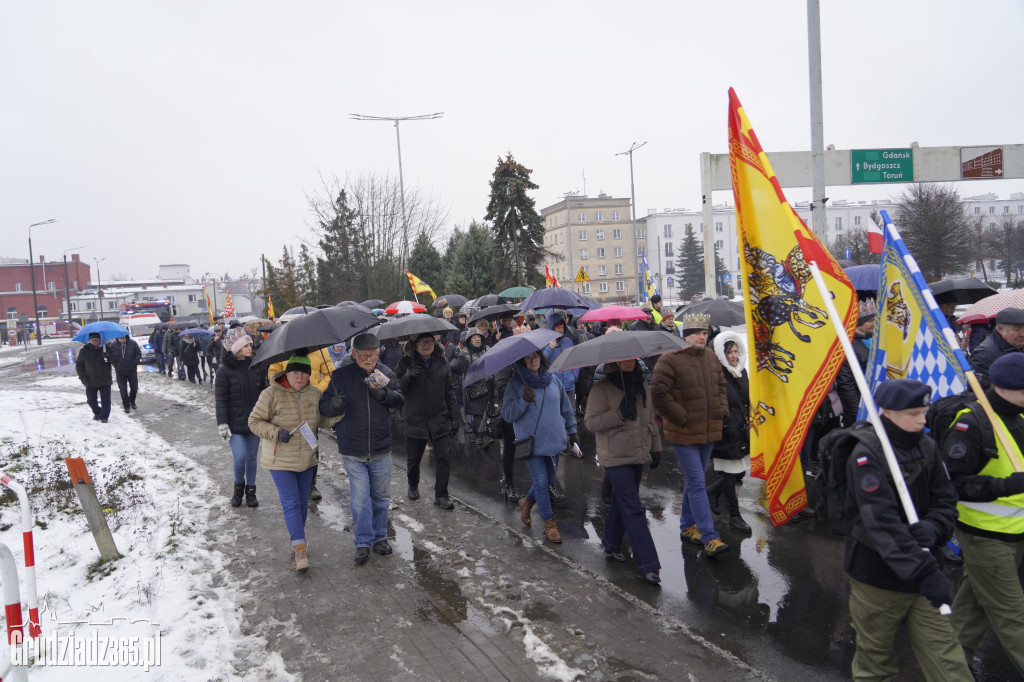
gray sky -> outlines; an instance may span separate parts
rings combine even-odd
[[[60,222],[33,230],[34,253],[60,260],[63,250],[83,244],[82,259],[104,258],[102,276],[152,277],[160,263],[191,263],[193,276],[258,268],[260,252],[277,261],[282,246],[310,238],[306,195],[320,188],[319,174],[343,178],[370,171],[397,174],[395,132],[391,123],[350,121],[349,113],[401,116],[444,111],[442,120],[402,124],[404,181],[449,208],[451,226],[483,218],[495,161],[508,150],[533,172],[538,209],[568,191],[600,192],[629,196],[629,161],[615,155],[635,141],[649,143],[634,155],[638,217],[651,208],[700,207],[698,153],[726,151],[727,89],[734,86],[762,143],[769,152],[810,148],[805,0],[762,2],[477,2],[37,1],[0,3],[0,179],[4,237],[0,256],[27,258],[27,225],[53,217]],[[826,2],[822,6],[825,143],[841,148],[1007,144],[1021,142],[1019,115],[1024,94],[1016,83],[1024,2],[883,1]],[[832,200],[895,197],[901,186],[830,187]],[[963,183],[962,195],[1024,191],[1024,180]],[[810,190],[789,190],[790,201],[808,200]],[[733,200],[723,191],[714,201]]]

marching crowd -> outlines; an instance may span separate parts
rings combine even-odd
[[[257,462],[269,471],[279,494],[298,571],[310,567],[304,528],[310,499],[316,499],[316,470],[321,455],[317,429],[332,429],[349,482],[356,564],[393,552],[386,533],[392,489],[392,432],[403,429],[408,459],[406,497],[419,500],[423,454],[432,447],[435,461],[433,504],[453,509],[449,488],[451,449],[460,429],[476,446],[501,441],[502,495],[520,507],[522,524],[530,526],[536,509],[547,542],[561,543],[553,506],[564,496],[553,476],[560,456],[580,456],[579,428],[595,434],[597,460],[604,469],[603,497],[608,505],[602,544],[609,560],[630,561],[622,545],[627,535],[640,578],[657,585],[661,568],[639,492],[644,466],[657,467],[666,441],[684,474],[679,536],[715,557],[730,550],[715,528],[724,501],[727,525],[742,533],[751,529],[740,513],[737,491],[749,469],[750,398],[745,335],[713,329],[707,314],[683,314],[679,321],[654,296],[643,320],[586,323],[556,310],[543,317],[509,311],[469,326],[467,315],[445,308],[442,313],[455,329],[384,341],[364,332],[332,346],[301,352],[270,368],[253,364],[253,350],[262,338],[238,326],[217,329],[208,339],[181,338],[166,328],[154,333],[159,372],[185,371],[190,381],[213,380],[219,434],[229,443],[235,464],[232,506],[257,506],[255,479]],[[967,663],[990,628],[1016,667],[1024,674],[1024,596],[1018,576],[1024,545],[1024,310],[1008,309],[996,315],[994,328],[969,357],[992,411],[966,398],[940,431],[925,432],[932,388],[914,380],[892,379],[879,384],[874,397],[919,521],[909,524],[875,430],[855,420],[860,395],[845,366],[806,438],[802,456],[805,468],[820,466],[819,453],[841,441],[853,443],[843,468],[841,498],[849,525],[844,564],[850,579],[850,615],[858,639],[852,672],[857,680],[893,679],[899,672],[893,642],[902,625],[927,680],[972,680]],[[135,408],[139,348],[129,337],[101,345],[99,335],[81,350],[76,365],[96,420],[107,421],[113,369],[126,413]],[[634,331],[669,333],[686,341],[684,349],[549,373],[548,369],[563,352],[601,336]],[[480,381],[463,386],[465,372],[503,340],[542,327],[558,334],[551,342]],[[873,332],[874,308],[862,302],[854,347],[863,370]],[[942,568],[948,559],[963,560],[964,571],[955,598]],[[516,489],[513,476],[516,459],[523,462],[533,483],[524,495]],[[954,534],[963,558],[952,557],[947,547]],[[941,615],[937,607],[952,604],[952,617]]]

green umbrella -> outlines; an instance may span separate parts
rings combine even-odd
[[[508,288],[498,294],[499,299],[521,299],[525,298],[534,292],[533,288],[526,286],[514,286],[509,288]]]

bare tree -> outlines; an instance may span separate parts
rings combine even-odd
[[[1003,215],[1000,220],[984,229],[983,236],[980,240],[987,254],[1001,264],[1008,286],[1015,280],[1014,275],[1020,271],[1024,257],[1024,221],[1015,220],[1009,215]]]
[[[911,186],[897,199],[894,217],[907,247],[914,256],[927,280],[936,281],[947,275],[963,272],[972,261],[974,235],[963,203],[956,189],[946,186],[920,183]]]

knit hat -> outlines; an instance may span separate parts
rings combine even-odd
[[[430,339],[431,341],[435,341],[433,333],[427,332],[423,332],[416,336],[414,342],[417,343],[423,339]]]
[[[102,339],[100,334],[96,332],[91,332],[93,333],[89,333],[88,337],[90,340],[94,338],[98,339]]]
[[[445,307],[442,311],[442,315],[448,313],[453,313],[453,311],[451,307]]]
[[[875,318],[877,311],[877,305],[875,299],[867,299],[858,302],[858,313],[857,324],[858,326],[870,320]]]
[[[303,372],[311,376],[311,362],[307,356],[299,355],[293,355],[288,360],[284,372]]]
[[[241,327],[233,327],[227,331],[224,342],[232,353],[236,355],[247,345],[252,344],[252,339],[246,331]]]
[[[707,313],[686,313],[682,316],[681,333],[683,337],[699,332],[708,330],[710,326],[710,315]]]
[[[929,385],[910,379],[885,380],[875,389],[874,397],[878,407],[890,410],[902,410],[929,406],[932,389]]]
[[[1024,353],[1018,352],[1010,352],[1001,356],[992,363],[989,370],[989,380],[993,385],[1006,390],[1024,390]]]
[[[366,351],[369,350],[378,350],[380,346],[380,340],[373,334],[363,333],[353,337],[351,345],[354,350]]]

